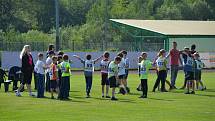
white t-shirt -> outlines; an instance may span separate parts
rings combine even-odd
[[[129,69],[129,59],[128,58],[124,58],[125,64],[125,69]]]
[[[84,71],[90,72],[94,72],[94,61],[90,60],[86,60],[81,63],[84,63]]]
[[[45,74],[45,71],[43,67],[44,67],[45,63],[43,61],[39,60],[38,60],[35,65],[34,71],[35,69],[36,73],[43,74]]]
[[[108,73],[108,64],[111,62],[102,60],[100,64],[101,69],[101,73]]]
[[[120,76],[121,75],[125,75],[126,74],[125,71],[125,61],[123,57],[121,61],[118,65],[119,69],[118,75]]]
[[[49,56],[46,60],[46,64],[48,67],[46,71],[46,72],[50,72],[50,68],[49,68],[52,63],[52,58],[50,57]]]

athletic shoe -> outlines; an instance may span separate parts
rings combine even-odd
[[[102,98],[106,97],[104,96],[103,94]]]
[[[110,96],[106,96],[106,98],[112,98]]]
[[[117,101],[118,99],[114,97],[112,97],[111,100],[113,101]]]
[[[51,99],[55,99],[54,96],[51,96]]]
[[[155,89],[153,89],[152,92],[155,92]]]
[[[124,88],[120,88],[120,93],[124,95],[126,94],[126,90]]]
[[[90,96],[91,95],[87,94],[86,98],[90,98]]]
[[[190,92],[186,92],[185,94],[190,94]]]
[[[130,89],[131,88],[127,87],[126,88],[127,93],[130,93]]]
[[[17,92],[15,93],[17,97],[21,97],[21,93]]]
[[[143,95],[138,98],[147,98],[147,96]]]
[[[162,92],[169,92],[165,89],[163,90],[160,91]]]
[[[140,91],[142,90],[138,88],[135,90]]]
[[[31,93],[29,93],[29,96],[35,97],[35,94]]]
[[[195,91],[193,91],[189,94],[195,94]]]

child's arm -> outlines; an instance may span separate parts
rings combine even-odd
[[[92,61],[95,63],[100,60],[103,56],[103,55],[94,60]]]
[[[78,59],[82,62],[84,62],[84,61],[81,57],[77,55],[74,55],[72,56]]]

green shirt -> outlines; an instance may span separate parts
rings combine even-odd
[[[70,72],[66,72],[66,70],[71,68],[70,65],[70,63],[69,62],[63,61],[64,62],[60,63],[60,67],[62,71],[62,77],[70,76]]]
[[[140,64],[139,62],[140,68],[140,79],[147,79],[148,77],[149,69],[152,68],[152,62],[149,60],[142,60]]]
[[[108,77],[116,76],[118,73],[118,65],[113,62],[115,61],[110,62],[110,63],[108,67]]]

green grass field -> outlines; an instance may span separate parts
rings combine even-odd
[[[150,74],[149,83],[149,92],[148,99],[139,99],[140,93],[136,91],[136,86],[138,85],[139,81],[137,74],[129,74],[129,85],[131,89],[131,94],[127,95],[121,95],[117,94],[119,101],[114,102],[107,99],[102,99],[101,96],[100,75],[95,73],[94,77],[91,98],[87,99],[85,97],[85,85],[84,76],[76,73],[71,76],[71,90],[70,95],[72,100],[68,101],[53,100],[48,98],[40,99],[29,97],[27,92],[23,92],[23,97],[16,97],[13,92],[5,93],[2,86],[0,93],[0,121],[215,121],[215,72],[204,72],[202,76],[205,83],[207,87],[207,91],[196,91],[196,95],[185,95],[183,90],[177,90],[166,93],[162,93],[158,92],[154,93],[151,92],[156,76],[155,74]],[[183,74],[184,73],[180,72],[177,82],[177,87],[181,87],[183,83]],[[46,97],[50,97],[50,93],[46,93]]]

